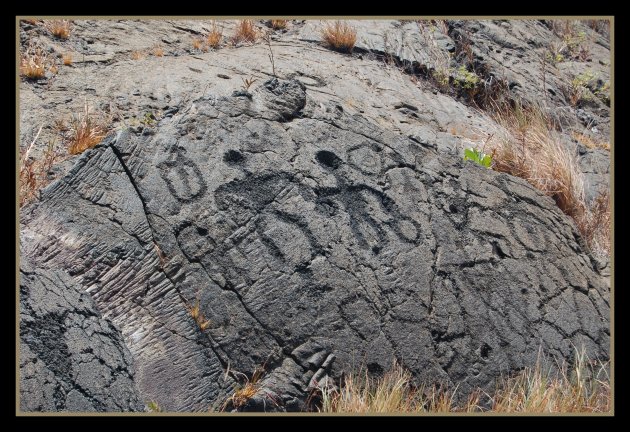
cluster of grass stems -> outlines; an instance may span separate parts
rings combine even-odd
[[[611,393],[607,364],[590,361],[583,353],[577,353],[572,368],[565,363],[560,366],[545,368],[541,359],[533,367],[524,369],[516,374],[498,379],[495,391],[490,394],[480,390],[473,391],[463,403],[456,403],[457,389],[451,390],[441,386],[416,386],[411,374],[398,364],[379,378],[370,377],[366,371],[350,374],[340,389],[325,388],[321,389],[321,401],[320,412],[329,413],[479,413],[487,412],[502,413],[605,413],[611,410]]]
[[[587,202],[584,187],[584,175],[580,169],[577,148],[567,145],[563,140],[558,124],[550,118],[542,107],[512,102],[492,106],[490,110],[490,121],[496,126],[484,143],[480,144],[484,151],[492,155],[492,169],[525,179],[537,189],[552,198],[563,212],[572,218],[590,250],[596,255],[602,257],[610,255],[610,235],[611,211],[609,190],[602,190],[595,200]]]

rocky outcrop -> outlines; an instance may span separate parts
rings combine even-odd
[[[201,97],[155,125],[118,133],[82,155],[67,176],[46,188],[39,203],[22,209],[20,252],[37,266],[64,269],[92,296],[102,314],[119,327],[136,364],[136,381],[144,400],[153,400],[166,410],[199,411],[221,405],[243,379],[264,364],[260,392],[241,409],[303,410],[310,391],[324,380],[338,381],[342,372],[363,364],[374,374],[388,369],[396,358],[413,373],[415,380],[456,384],[461,395],[478,386],[491,390],[498,375],[534,364],[541,348],[548,354],[569,360],[581,345],[591,357],[608,358],[608,285],[584,247],[573,222],[549,199],[518,178],[494,172],[439,150],[435,140],[417,135],[409,138],[385,129],[359,114],[348,113],[339,104],[312,97],[313,89],[300,81],[273,78],[230,96],[213,93]],[[201,313],[195,320],[190,312],[198,306]]]
[[[22,258],[20,269],[20,411],[65,411],[74,412],[97,411],[144,411],[145,407],[134,383],[133,360],[117,328],[108,320],[102,318],[89,295],[84,293],[64,271],[36,269]]]
[[[563,127],[568,145],[576,146],[576,139],[569,132],[577,132],[598,141],[609,142],[610,109],[605,100],[609,95],[611,51],[609,39],[583,23],[576,23],[573,37],[566,41],[552,30],[550,20],[448,20],[439,25],[411,20],[349,20],[358,32],[354,55],[342,55],[322,47],[320,33],[324,23],[318,20],[292,20],[285,29],[271,34],[271,47],[276,61],[273,72],[267,44],[232,44],[227,42],[237,21],[171,20],[75,20],[68,40],[53,39],[41,23],[34,25],[21,21],[20,39],[23,50],[30,43],[38,44],[53,56],[72,55],[72,64],[64,66],[57,59],[58,73],[38,81],[20,83],[20,147],[24,150],[34,141],[30,154],[34,159],[51,144],[60,145],[56,123],[82,112],[87,101],[94,116],[112,123],[112,128],[140,128],[161,118],[171,116],[199,95],[225,95],[242,89],[245,79],[256,80],[257,86],[276,72],[280,77],[301,80],[310,90],[310,97],[320,103],[333,101],[348,113],[360,114],[378,126],[405,136],[413,136],[436,145],[439,150],[461,154],[463,146],[482,145],[496,128],[468,101],[453,94],[454,84],[440,90],[430,83],[435,69],[444,68],[452,83],[457,77],[457,70],[466,64],[478,74],[480,96],[502,82],[507,97],[542,104]],[[609,185],[609,153],[580,146],[579,151],[586,176],[586,191],[589,199]],[[192,40],[210,32],[214,24],[223,31],[224,42],[219,50],[204,51],[193,47]],[[590,74],[593,78],[584,83],[588,98],[575,107],[569,105],[568,96],[573,80]],[[58,179],[72,168],[74,159],[55,164],[50,175]],[[583,59],[570,57],[566,43],[582,45],[587,53]],[[163,48],[164,57],[152,55],[155,46]],[[563,60],[556,62],[551,59],[558,51],[564,54]],[[258,28],[268,30],[261,21],[256,21]]]

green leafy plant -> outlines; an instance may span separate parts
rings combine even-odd
[[[491,166],[492,160],[492,156],[484,153],[481,151],[471,147],[464,150],[464,160],[470,160],[475,162],[478,164],[488,168]]]
[[[455,70],[454,81],[454,85],[467,90],[471,90],[475,88],[481,79],[474,72],[468,71],[464,65]]]
[[[564,61],[565,59],[563,55],[561,53],[548,51],[546,54],[546,57],[547,61],[555,65],[556,64]]]
[[[162,412],[162,409],[157,402],[153,401],[149,401],[147,404],[147,408],[149,409],[149,412]]]
[[[145,112],[145,113],[141,121],[141,123],[145,125],[146,126],[152,126],[156,124],[157,120],[155,114],[152,112]]]
[[[546,52],[546,60],[551,64],[555,65],[566,60],[565,53],[566,55],[567,47],[563,42],[554,42]]]
[[[571,82],[569,90],[569,101],[571,105],[576,106],[581,101],[586,101],[593,100],[593,96],[589,88],[589,83],[597,78],[596,74],[590,71],[587,71],[576,76]]]
[[[584,31],[580,29],[580,22],[573,20],[552,20],[549,25],[553,32],[562,40],[563,46],[563,57],[584,62],[591,58],[591,52],[592,38]]]
[[[586,34],[583,30],[579,32],[575,32],[565,35],[563,39],[564,43],[565,43],[572,58],[582,61],[586,61],[590,58],[591,54],[590,40],[588,39]]]
[[[437,67],[433,70],[432,75],[433,78],[440,88],[444,90],[448,88],[451,73],[453,69],[445,66],[440,66],[442,67]]]

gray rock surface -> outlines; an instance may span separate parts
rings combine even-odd
[[[565,60],[556,64],[546,63],[543,71],[541,59],[553,50],[566,45],[561,36],[551,31],[549,24],[541,20],[448,20],[443,26],[409,20],[349,20],[357,31],[356,53],[343,56],[322,46],[320,33],[326,21],[314,20],[290,20],[285,31],[272,32],[276,74],[283,79],[296,78],[307,86],[313,99],[323,104],[333,101],[349,113],[359,113],[381,127],[403,136],[419,136],[440,150],[461,154],[463,146],[483,144],[491,135],[492,124],[465,100],[441,93],[426,80],[426,75],[440,64],[450,67],[450,76],[465,60],[467,48],[476,69],[482,73],[483,89],[505,79],[509,86],[509,97],[543,104],[562,124],[568,136],[571,131],[590,134],[599,141],[609,141],[610,108],[597,97],[580,107],[568,106],[566,93],[573,79],[586,72],[597,76],[589,86],[594,92],[610,80],[610,41],[583,23],[576,24],[575,33],[590,52],[585,61],[569,57],[564,48]],[[272,75],[267,46],[261,43],[232,45],[229,41],[237,21],[183,20],[74,20],[69,40],[53,39],[41,23],[34,25],[23,22],[20,27],[20,39],[23,49],[29,43],[41,45],[57,60],[58,73],[36,82],[23,81],[20,85],[20,147],[25,150],[42,128],[31,154],[35,159],[51,144],[63,153],[64,146],[55,127],[55,123],[82,112],[87,102],[95,117],[109,124],[112,129],[142,128],[144,119],[168,117],[201,95],[225,95],[242,88],[244,79],[255,78],[258,85]],[[193,48],[192,41],[208,33],[215,23],[223,33],[222,49],[206,52]],[[609,185],[609,172],[599,170],[593,178],[593,164],[588,159],[582,163],[586,170],[588,196],[594,196],[600,187]],[[50,173],[51,178],[60,178],[74,165],[74,158],[65,157]],[[72,55],[72,65],[63,66],[60,58],[64,54]],[[152,56],[153,48],[163,48],[164,57]],[[255,21],[256,28],[269,30],[262,21]],[[141,55],[137,61],[132,58],[133,53]]]
[[[20,411],[62,411],[75,412],[98,411],[144,411],[145,407],[134,382],[132,357],[119,331],[109,320],[103,319],[89,296],[63,271],[38,269],[22,258],[20,266]]]
[[[599,149],[588,149],[580,145],[579,150],[581,156],[579,160],[581,169],[584,174],[586,201],[589,202],[598,196],[602,192],[608,191],[610,186],[610,154],[607,150]]]
[[[315,385],[329,379],[337,383],[343,372],[363,364],[374,374],[388,369],[397,358],[419,381],[451,383],[462,395],[478,386],[490,391],[498,375],[534,364],[540,348],[551,355],[571,360],[575,347],[584,346],[589,356],[607,359],[609,350],[609,284],[585,249],[573,222],[547,198],[520,179],[486,169],[440,150],[426,129],[410,138],[380,125],[367,114],[349,112],[332,97],[323,98],[316,88],[298,80],[259,80],[246,94],[209,90],[155,126],[118,133],[80,156],[68,175],[44,189],[39,203],[21,209],[21,253],[36,265],[64,269],[93,297],[100,311],[119,327],[136,364],[136,381],[144,400],[155,400],[164,410],[201,411],[218,406],[262,364],[266,369],[258,395],[240,409],[301,410]],[[197,304],[209,324],[203,331],[191,316],[190,308]],[[427,108],[418,102],[418,113]]]

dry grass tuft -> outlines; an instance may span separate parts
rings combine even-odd
[[[37,192],[50,182],[48,174],[54,162],[57,160],[58,156],[54,149],[54,143],[50,142],[47,147],[41,158],[36,160],[29,158],[29,154],[41,132],[40,128],[35,138],[26,150],[21,152],[20,159],[20,171],[19,175],[20,187],[20,199],[19,203],[20,207],[33,201],[37,197]]]
[[[607,141],[598,139],[588,135],[574,131],[570,134],[574,139],[587,147],[587,148],[594,149],[600,148],[601,149],[610,150],[610,143]]]
[[[73,155],[81,153],[88,149],[92,148],[102,141],[106,134],[106,128],[91,117],[87,103],[85,103],[84,112],[78,115],[73,115],[70,121],[67,130],[66,139],[69,153]]]
[[[37,25],[38,20],[36,19],[24,19],[20,20],[31,25]]]
[[[20,74],[28,79],[34,80],[44,78],[50,60],[47,54],[40,48],[36,48],[32,46],[28,46],[26,52],[22,53],[20,60]]]
[[[526,107],[517,102],[512,106],[506,105],[494,111],[494,120],[502,127],[490,142],[493,155],[493,168],[497,171],[507,173],[524,179],[541,192],[552,197],[563,212],[575,218],[580,215],[584,208],[584,185],[576,153],[569,150],[561,140],[551,120],[547,117],[542,109],[537,107]]]
[[[72,26],[70,20],[52,20],[50,21],[45,21],[45,26],[52,35],[57,38],[67,40],[71,32]]]
[[[439,386],[423,387],[414,387],[411,374],[397,364],[381,378],[371,378],[364,372],[349,375],[340,390],[324,387],[321,392],[322,400],[320,411],[327,413],[406,413],[487,412],[504,413],[515,412],[538,413],[599,412],[609,412],[611,408],[609,380],[605,364],[589,361],[583,353],[577,353],[574,364],[570,372],[565,365],[559,368],[559,372],[545,371],[540,361],[532,368],[527,368],[512,377],[500,379],[497,384],[497,389],[493,395],[489,395],[480,390],[473,391],[462,405],[455,405],[454,400],[455,391],[451,393]],[[482,398],[487,401],[481,407],[480,402]]]
[[[235,45],[241,42],[248,42],[252,43],[256,42],[258,36],[256,28],[254,24],[253,20],[241,20],[236,27],[234,33],[232,37],[232,43]]]
[[[554,123],[540,107],[511,104],[493,105],[491,116],[498,126],[480,147],[492,155],[492,166],[494,170],[523,178],[540,191],[553,198],[558,206],[564,213],[573,218],[588,248],[596,255],[607,255],[610,250],[610,227],[596,221],[609,221],[609,207],[600,203],[587,203],[584,190],[584,175],[580,170],[577,151],[564,143]],[[596,145],[594,141],[588,144]]]
[[[516,102],[513,106],[507,104],[494,110],[493,117],[500,127],[489,141],[491,151],[493,155],[493,168],[500,172],[504,172],[524,179],[545,194],[552,197],[563,212],[575,219],[584,211],[584,193],[583,176],[580,171],[576,152],[572,151],[563,143],[552,122],[540,108],[532,106],[526,107]]]
[[[213,25],[212,29],[208,34],[206,37],[206,44],[213,49],[218,49],[220,46],[222,39],[222,30],[218,29],[215,23],[213,23]]]
[[[62,55],[62,61],[65,66],[68,66],[72,64],[73,60],[73,58],[72,53],[66,53]]]
[[[344,22],[340,21],[335,21],[333,24],[327,23],[321,33],[323,41],[331,48],[338,51],[350,53],[352,50],[356,42],[356,29]]]
[[[259,388],[258,385],[252,382],[247,382],[244,386],[240,388],[235,391],[231,398],[233,406],[237,409],[245,405],[249,399],[251,399],[257,392]]]
[[[205,52],[209,51],[207,47],[204,43],[204,39],[199,37],[196,37],[192,39],[192,44],[194,49]]]
[[[532,368],[526,368],[517,375],[500,380],[497,391],[491,398],[492,403],[491,411],[505,413],[517,412],[536,413],[568,413],[607,412],[611,411],[610,388],[609,379],[606,366],[601,363],[589,361],[583,352],[576,352],[575,362],[570,372],[564,363],[557,374],[544,370],[540,361]]]
[[[191,306],[187,306],[190,315],[194,320],[197,324],[200,330],[205,331],[210,325],[212,321],[205,319],[200,307],[200,301],[201,300],[197,299],[195,305]]]
[[[141,51],[137,50],[136,50],[131,52],[131,59],[134,60],[139,60],[143,58],[144,58],[144,54]]]
[[[270,23],[271,27],[275,30],[281,30],[286,28],[287,26],[287,20],[271,20]]]
[[[161,46],[157,46],[153,48],[152,53],[155,56],[159,57],[163,57],[164,55],[164,50]]]
[[[600,193],[594,201],[576,221],[577,227],[591,250],[595,255],[601,258],[610,257],[611,249],[611,216],[610,195],[608,190]]]
[[[261,385],[260,380],[264,373],[264,368],[257,368],[253,373],[251,378],[249,378],[243,373],[233,371],[231,372],[243,376],[244,377],[245,383],[237,388],[234,392],[223,404],[220,410],[223,411],[231,404],[232,408],[237,409],[237,410],[242,407],[253,397],[254,397],[259,390]],[[230,373],[229,369],[226,374]]]
[[[412,375],[396,362],[392,369],[384,374],[381,378],[371,378],[365,370],[346,376],[343,385],[339,390],[326,386],[321,391],[322,404],[318,411],[323,412],[352,413],[394,413],[431,412],[449,412],[454,410],[452,394],[441,387],[435,385],[427,388],[421,387],[415,387],[412,383]]]

